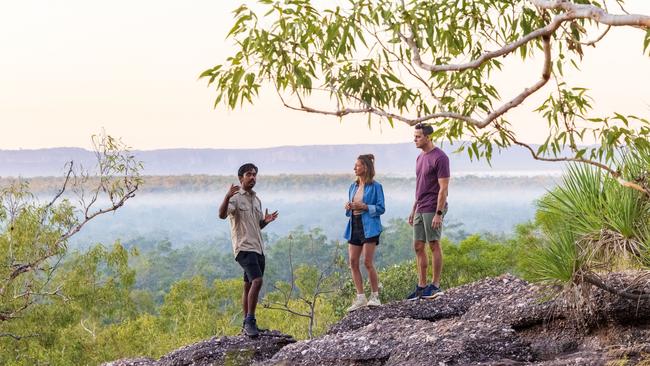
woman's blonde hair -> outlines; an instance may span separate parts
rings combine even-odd
[[[358,156],[357,160],[358,160],[365,166],[366,170],[364,178],[365,183],[372,183],[375,175],[374,160],[375,159],[373,154],[363,154]],[[357,183],[359,183],[359,179],[357,179]]]

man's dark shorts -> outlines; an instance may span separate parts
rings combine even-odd
[[[352,222],[351,237],[348,243],[352,245],[358,246],[362,246],[366,243],[376,243],[376,245],[379,245],[379,236],[369,237],[371,238],[365,238],[364,228],[362,222],[361,215],[352,215]]]
[[[244,270],[244,282],[250,283],[253,280],[257,278],[263,277],[264,272],[265,268],[265,256],[255,252],[245,251],[239,251],[235,259]]]

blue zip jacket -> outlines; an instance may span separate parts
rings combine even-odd
[[[363,202],[368,206],[368,210],[364,211],[361,215],[365,238],[370,238],[379,235],[382,231],[382,227],[380,217],[385,211],[384,196],[382,185],[376,181],[373,181],[373,183],[365,185],[363,197]],[[346,210],[346,214],[349,218],[345,232],[344,237],[346,240],[350,240],[351,236],[352,223],[351,222],[352,210]],[[349,188],[349,201],[351,202],[358,188],[358,184],[354,181]]]

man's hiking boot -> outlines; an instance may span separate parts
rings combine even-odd
[[[422,292],[421,297],[425,299],[431,299],[443,294],[444,292],[438,287],[433,284],[430,284],[426,286]]]
[[[269,329],[261,328],[258,326],[257,328],[260,333],[263,333],[269,331]],[[245,326],[246,320],[244,320],[242,324],[241,332],[245,332]]]
[[[368,303],[364,294],[361,295],[357,295],[351,306],[346,311],[351,312],[363,307],[365,307]]]
[[[421,298],[422,294],[426,287],[419,287],[417,284],[415,288],[415,289],[407,298],[407,300],[417,300],[417,299]]]
[[[257,328],[256,321],[255,319],[244,320],[244,331],[247,336],[252,337],[257,337],[259,334],[259,329]]]

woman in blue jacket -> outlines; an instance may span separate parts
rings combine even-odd
[[[374,180],[375,171],[374,166],[374,156],[370,154],[358,156],[354,166],[356,181],[352,183],[349,189],[348,200],[345,205],[346,214],[349,218],[344,237],[348,240],[349,262],[353,281],[357,292],[357,296],[347,311],[353,311],[365,306],[380,306],[377,272],[374,267],[373,260],[376,248],[379,244],[379,238],[382,228],[380,217],[385,211],[383,189],[380,183]],[[371,287],[371,297],[367,300],[364,293],[359,263],[362,252],[364,256],[364,264],[367,270]]]

